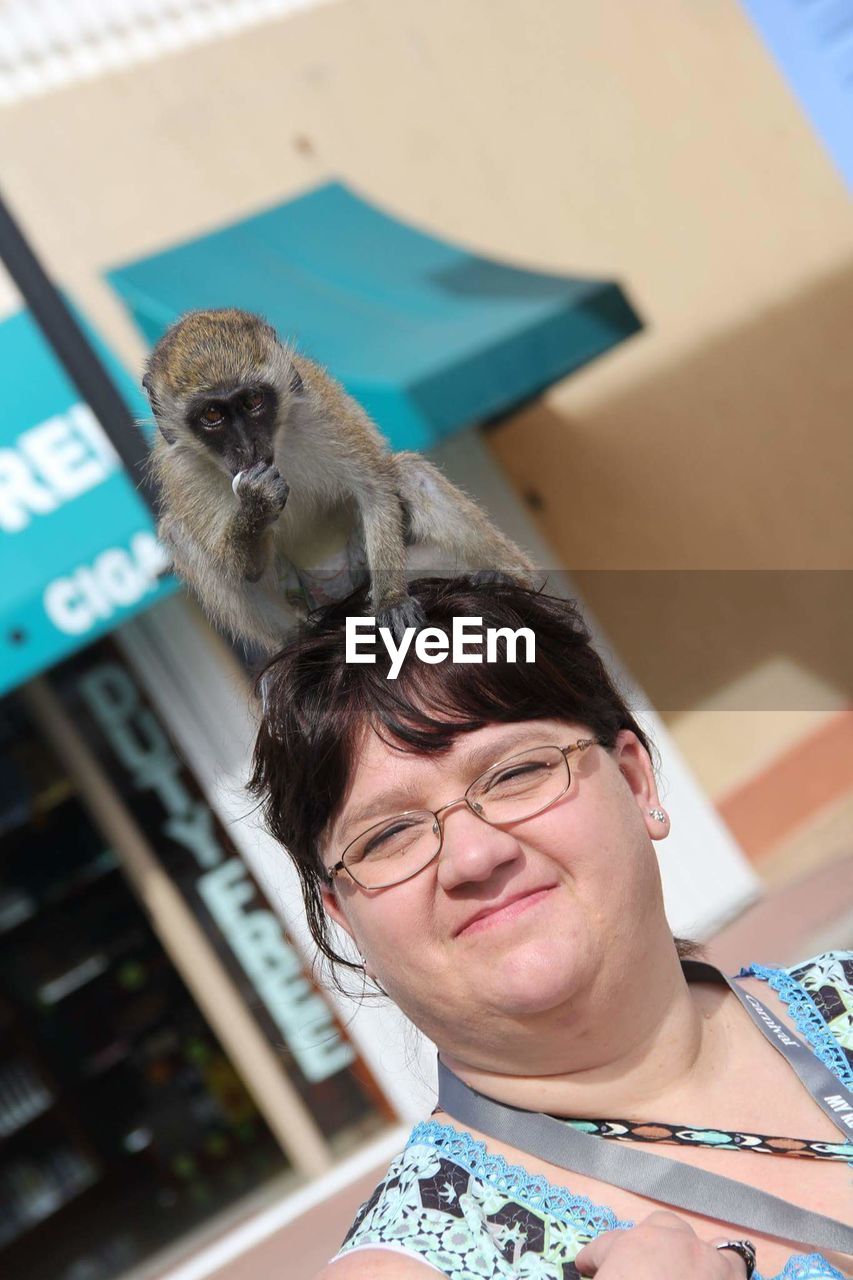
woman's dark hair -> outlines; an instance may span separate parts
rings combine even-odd
[[[371,615],[366,589],[314,612],[260,674],[255,685],[264,707],[248,789],[259,801],[269,830],[288,851],[298,871],[310,930],[319,949],[331,962],[361,971],[361,967],[339,955],[333,947],[320,893],[326,877],[318,852],[318,841],[340,808],[357,761],[358,746],[366,729],[373,728],[389,746],[401,751],[440,754],[449,750],[457,736],[495,722],[508,723],[540,718],[563,719],[588,727],[603,746],[612,747],[620,730],[631,729],[652,755],[652,746],[590,642],[590,633],[575,602],[502,581],[485,583],[465,578],[422,578],[410,583],[410,594],[419,602],[430,624],[451,635],[454,617],[480,617],[484,628],[531,628],[535,635],[535,662],[506,662],[506,642],[497,639],[498,662],[481,664],[423,663],[410,650],[396,679],[387,679],[390,662],[382,644],[377,644],[375,665],[345,662],[345,618]]]

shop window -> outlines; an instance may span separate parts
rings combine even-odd
[[[297,1154],[287,1151],[264,1103],[203,1013],[164,942],[157,914],[127,872],[126,851],[106,834],[103,820],[28,700],[27,688],[0,703],[0,1204],[0,1274],[51,1280],[110,1280],[197,1229],[245,1214],[258,1197],[280,1196],[306,1176]],[[329,1159],[387,1121],[388,1110],[325,1004],[327,1031],[341,1046],[328,1071],[303,1069],[252,979],[252,968],[206,910],[198,879],[237,857],[210,811],[195,817],[211,838],[204,871],[162,836],[168,817],[150,769],[147,788],[126,768],[82,692],[86,679],[111,677],[113,697],[136,686],[113,645],[105,640],[51,674],[48,694],[61,714],[69,714],[102,772],[102,784],[124,811],[202,925],[214,955],[237,986],[304,1112],[328,1149]],[[124,724],[142,761],[145,747],[172,748],[139,690],[136,725]],[[183,789],[197,807],[204,802],[186,766],[173,757],[172,792]],[[258,888],[247,874],[238,895],[242,909],[263,910]],[[301,994],[322,999],[300,970]]]

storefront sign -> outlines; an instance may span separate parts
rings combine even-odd
[[[0,323],[0,358],[4,371],[3,411],[0,417],[0,558],[3,587],[0,615],[0,694],[16,687],[175,589],[175,578],[163,576],[168,561],[156,540],[153,521],[99,422],[73,385],[30,314],[24,310]],[[148,409],[137,385],[85,323],[89,338],[133,412],[145,415]]]
[[[60,506],[101,483],[120,466],[116,452],[88,405],[78,403],[71,406],[66,413],[55,415],[18,435],[10,447],[0,449],[0,529],[7,533],[17,533],[26,528],[34,517],[51,513]]]
[[[103,551],[89,564],[79,564],[49,583],[43,592],[43,604],[45,612],[57,630],[67,635],[78,636],[91,631],[99,622],[108,621],[117,613],[143,600],[146,595],[157,592],[159,575],[168,568],[168,558],[152,532],[143,529],[132,536],[127,547],[110,547]]]
[[[230,973],[247,996],[249,1006],[275,1044],[283,1037],[305,1081],[313,1085],[343,1070],[356,1058],[352,1047],[341,1035],[328,1005],[303,972],[301,960],[187,767],[179,760],[161,724],[117,652],[114,660],[78,661],[81,670],[74,676],[74,694],[82,716],[81,728],[91,738],[96,731],[99,758],[105,762],[164,867],[189,902]]]

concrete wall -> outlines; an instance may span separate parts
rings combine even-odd
[[[843,183],[744,12],[734,1],[659,0],[643,5],[620,0],[342,0],[247,32],[8,108],[0,125],[0,157],[6,193],[45,259],[130,363],[139,365],[141,342],[97,274],[101,268],[197,233],[331,176],[340,176],[400,216],[487,253],[534,268],[620,277],[646,320],[646,332],[488,434],[491,446],[633,669],[664,713],[707,786],[719,797],[830,718],[849,695],[846,648],[834,607],[853,544],[853,460],[849,430],[853,369],[846,343],[853,307],[853,228]],[[732,570],[777,570],[745,580],[732,597]],[[789,571],[833,571],[818,580]]]

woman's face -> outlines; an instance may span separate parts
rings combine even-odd
[[[559,1008],[569,1008],[573,997],[618,980],[643,953],[649,938],[668,937],[658,871],[650,840],[666,834],[669,828],[648,815],[659,803],[649,757],[632,731],[622,731],[611,751],[597,746],[570,755],[571,784],[567,792],[545,812],[500,828],[491,827],[462,804],[442,815],[444,838],[440,857],[412,879],[383,889],[364,891],[343,871],[325,897],[327,912],[352,936],[372,976],[418,1026],[444,1050],[464,1058],[469,1044],[499,1043],[511,1023],[528,1025]],[[412,809],[437,809],[462,796],[472,781],[493,764],[528,747],[569,744],[592,734],[585,726],[552,719],[510,724],[494,724],[459,737],[442,757],[401,753],[367,732],[351,787],[323,845],[323,861],[331,867],[347,843],[373,822]],[[380,811],[364,822],[356,813],[387,794]]]

